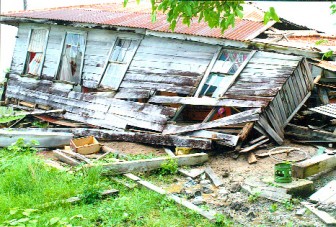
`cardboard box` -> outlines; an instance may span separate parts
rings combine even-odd
[[[101,146],[97,140],[92,136],[88,136],[90,137],[85,137],[76,139],[72,139],[70,142],[70,146],[73,151],[78,153],[86,155],[87,154],[91,154],[99,152]]]

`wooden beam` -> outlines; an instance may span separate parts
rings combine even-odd
[[[183,127],[179,126],[169,125],[163,130],[162,134],[166,135],[171,134],[175,134],[194,131],[205,129],[220,127],[228,125],[236,124],[255,121],[259,119],[259,114],[261,110],[262,109],[259,108],[255,109],[249,110],[216,120],[209,122],[205,123],[201,123]]]
[[[229,134],[221,133],[212,131],[202,130],[198,130],[200,131],[196,131],[188,133],[185,135],[188,136],[200,138],[212,139],[214,141],[219,144],[232,147],[236,146],[239,138],[240,137]]]
[[[111,175],[115,175],[124,173],[135,172],[141,172],[154,170],[160,168],[163,163],[171,159],[176,160],[179,166],[186,166],[202,164],[208,160],[208,155],[205,153],[200,153],[196,154],[184,155],[172,157],[164,157],[149,159],[130,161],[111,163],[98,164],[92,165],[88,165],[88,167],[98,166],[102,166],[104,169],[106,174]]]
[[[257,148],[263,144],[267,143],[269,140],[268,138],[265,139],[256,143],[255,144],[248,147],[246,147],[239,151],[239,153],[246,153],[253,150]]]
[[[241,131],[238,135],[239,138],[241,142],[245,141],[247,137],[250,133],[252,130],[254,126],[254,122],[252,122],[245,124],[245,125]]]
[[[186,147],[202,149],[206,150],[210,150],[212,147],[212,141],[209,139],[197,138],[193,138],[188,136],[166,135],[159,134],[155,133],[135,132],[124,131],[106,130],[73,128],[74,129],[70,129],[75,135],[81,137],[93,135],[97,139],[101,140],[114,141],[122,141],[143,143],[150,144],[168,146]]]
[[[292,165],[292,173],[293,177],[303,179],[305,178],[313,175],[326,170],[336,168],[336,155],[320,154],[322,155],[318,155],[306,160]]]
[[[200,98],[196,97],[189,97],[167,96],[154,96],[149,99],[149,103],[164,104],[180,104],[187,105],[208,106],[224,106],[231,107],[229,106],[236,107],[252,107],[250,108],[262,107],[266,106],[268,103],[268,101],[262,100],[252,101],[248,100],[234,99],[225,98],[221,99],[217,99],[209,97],[204,97]]]

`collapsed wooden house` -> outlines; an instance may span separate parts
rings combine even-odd
[[[156,23],[151,23],[148,6],[129,6],[124,9],[120,3],[94,5],[8,13],[1,16],[1,23],[18,26],[17,39],[5,94],[8,103],[16,104],[21,101],[32,103],[37,108],[63,109],[67,112],[60,117],[97,127],[89,131],[74,129],[78,134],[94,133],[98,138],[156,144],[160,145],[212,149],[213,143],[233,147],[239,145],[250,135],[263,136],[254,141],[265,142],[269,138],[280,144],[284,141],[284,128],[310,95],[313,85],[310,68],[305,57],[320,57],[319,53],[291,48],[248,41],[259,35],[275,23],[263,24],[261,13],[252,12],[245,14],[245,18],[237,21],[236,26],[221,34],[220,29],[209,29],[206,24],[193,22],[190,27],[178,23],[174,33],[170,31],[164,15],[158,14]]]

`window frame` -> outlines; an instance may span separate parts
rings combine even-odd
[[[65,32],[62,39],[60,51],[58,60],[57,64],[57,68],[55,72],[54,79],[54,81],[70,84],[78,85],[82,86],[83,82],[83,70],[84,64],[85,54],[87,43],[87,36],[88,32],[87,31],[75,30],[67,30],[69,31],[65,31]],[[83,55],[82,55],[80,71],[79,72],[79,82],[77,83],[72,82],[63,80],[61,80],[58,78],[59,76],[63,53],[65,49],[65,46],[66,38],[68,34],[76,34],[83,35],[84,39]]]
[[[118,64],[122,65],[122,64],[126,65],[126,69],[123,75],[119,78],[119,82],[117,86],[113,88],[112,87],[108,87],[108,89],[110,89],[114,91],[116,91],[119,89],[122,82],[126,74],[128,68],[137,50],[140,45],[142,39],[141,38],[129,37],[117,36],[113,43],[106,59],[106,62],[103,69],[100,80],[99,79],[98,87],[101,87],[102,83],[107,72],[110,64]],[[131,59],[128,61],[118,62],[120,61],[110,61],[111,56],[117,45],[119,40],[127,40],[131,41],[130,46],[132,45],[132,42],[137,42],[137,43],[132,54],[131,55]],[[126,55],[128,49],[125,54]]]
[[[42,72],[44,64],[49,37],[50,31],[50,27],[48,26],[44,27],[38,26],[40,27],[32,27],[29,32],[27,41],[26,46],[24,65],[23,69],[21,73],[23,75],[24,75],[28,74],[34,77],[36,77],[40,79],[42,76]],[[30,52],[28,51],[32,36],[33,30],[46,30],[46,36],[44,41],[43,48],[42,56],[39,71],[38,69],[37,75],[31,74],[28,73],[27,71],[29,63],[29,59],[28,56]]]
[[[221,87],[221,90],[217,92],[218,86],[216,88],[214,92],[212,93],[218,93],[218,97],[212,97],[214,98],[218,98],[225,93],[230,86],[231,86],[248,63],[256,51],[252,50],[246,50],[231,48],[224,48],[222,47],[218,53],[216,57],[216,59],[213,65],[212,65],[208,75],[207,74],[205,79],[204,77],[204,82],[200,88],[199,86],[199,96],[206,96],[205,94],[201,93],[201,92],[206,84],[206,83],[213,74],[219,74],[223,75],[223,77],[227,76],[231,77],[231,82],[229,83],[225,86]],[[230,51],[243,52],[247,54],[246,59],[244,60],[233,74],[227,73],[225,73],[219,70],[216,64],[218,61],[227,62],[227,61],[220,60],[221,57],[225,51]],[[208,89],[204,90],[207,91]]]

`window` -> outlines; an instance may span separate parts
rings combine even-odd
[[[107,64],[104,71],[102,79],[100,85],[103,87],[107,87],[112,89],[117,90],[123,78],[125,73],[139,43],[139,40],[121,39],[118,38],[115,43],[110,53]]]
[[[46,29],[33,29],[31,32],[28,48],[27,54],[25,71],[23,72],[33,75],[40,75],[41,73],[44,57],[44,51],[46,43],[46,38],[48,34],[48,30]]]
[[[61,59],[60,68],[59,72],[58,79],[64,81],[72,82],[76,84],[80,84],[81,78],[81,73],[83,61],[85,46],[85,38],[83,34],[71,33],[66,33]]]
[[[232,80],[234,79],[233,76],[235,73],[245,61],[250,53],[248,52],[232,50],[223,50],[219,57],[215,63],[208,78],[203,87],[200,94],[206,96],[217,97],[221,95],[227,88],[231,83]]]

